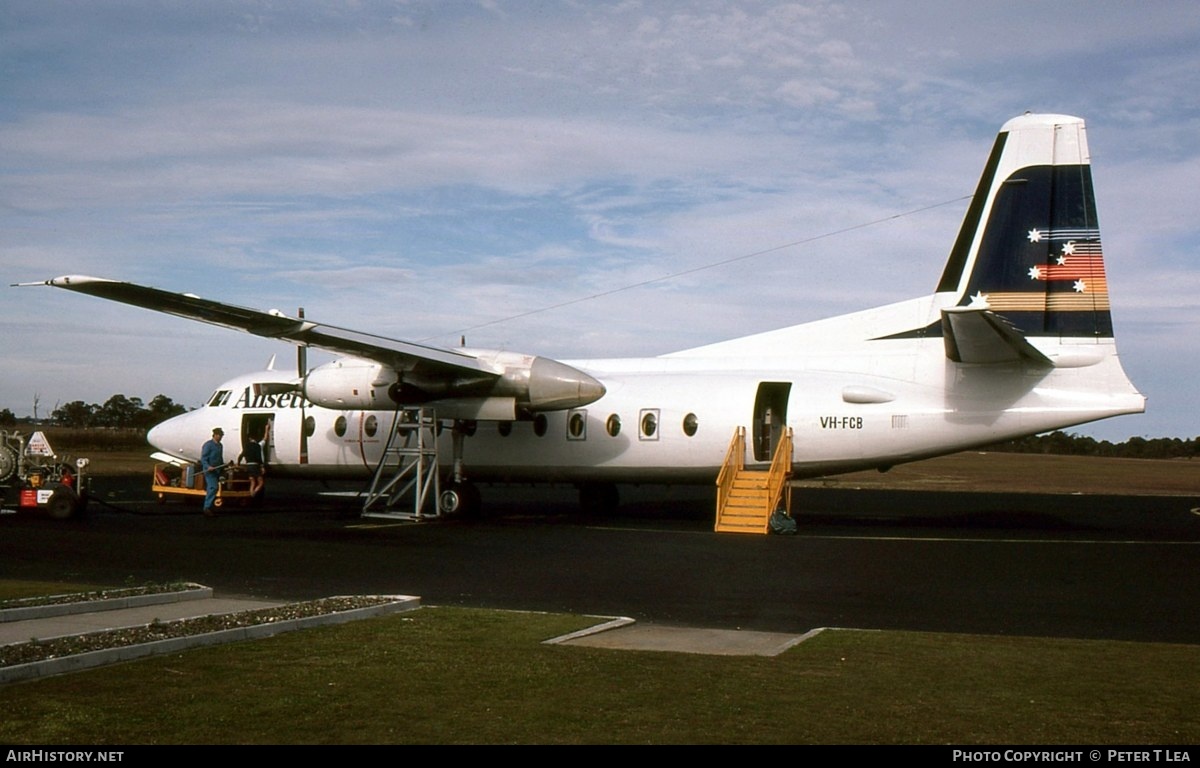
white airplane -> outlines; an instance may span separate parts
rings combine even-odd
[[[559,361],[508,351],[435,348],[123,282],[84,276],[58,276],[46,284],[346,356],[294,376],[267,369],[222,383],[205,406],[153,427],[147,438],[160,452],[194,462],[214,426],[225,428],[228,446],[269,431],[268,458],[272,476],[369,477],[380,463],[398,406],[430,406],[445,429],[436,448],[442,472],[452,474],[441,495],[445,511],[478,505],[478,492],[470,481],[577,483],[585,506],[615,506],[617,483],[713,483],[737,427],[750,428],[750,466],[766,466],[786,427],[795,433],[791,469],[796,477],[820,476],[909,462],[1145,409],[1144,398],[1126,377],[1116,353],[1083,119],[1053,114],[1024,114],[1002,126],[936,289],[922,298],[650,358]]]

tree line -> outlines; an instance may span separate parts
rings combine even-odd
[[[1200,454],[1200,437],[1188,439],[1174,438],[1149,438],[1134,436],[1123,442],[1114,442],[1056,431],[1049,433],[1026,437],[997,444],[987,449],[1000,452],[1029,453],[1151,459],[1193,458]]]
[[[115,394],[102,404],[86,403],[80,399],[56,407],[50,416],[50,423],[60,426],[79,429],[100,427],[122,429],[147,429],[170,417],[186,412],[186,407],[161,394],[157,395],[147,404],[137,397],[128,397],[122,394]],[[17,426],[18,420],[10,409],[0,409],[0,428]]]

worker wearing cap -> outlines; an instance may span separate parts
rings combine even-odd
[[[212,431],[212,438],[202,446],[200,461],[205,480],[206,492],[203,511],[206,516],[211,516],[215,515],[214,505],[219,487],[222,469],[224,468],[223,451],[221,440],[224,433],[222,428],[218,427]]]

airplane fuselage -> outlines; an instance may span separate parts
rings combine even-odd
[[[543,413],[522,421],[479,421],[464,444],[469,478],[489,482],[558,482],[713,483],[736,428],[748,429],[747,464],[765,465],[782,428],[794,430],[793,472],[801,477],[879,468],[1143,409],[1144,398],[1129,386],[1109,340],[1068,346],[1042,343],[1043,348],[1063,362],[1062,367],[1033,369],[1019,364],[974,366],[947,361],[942,338],[883,339],[846,346],[830,338],[806,340],[818,349],[783,356],[758,353],[733,356],[681,355],[651,358],[565,361],[605,383],[606,394],[586,407]],[[260,371],[224,383],[205,406],[154,428],[149,439],[158,450],[193,460],[214,427],[223,426],[232,451],[249,435],[260,436],[264,419],[272,422],[268,454],[272,475],[341,478],[367,477],[376,469],[396,417],[394,410],[333,410],[309,404],[298,391],[276,392],[263,384],[295,382],[278,371]],[[762,344],[806,344],[805,334],[788,329]],[[451,455],[448,429],[439,440],[439,460],[448,467]],[[1112,379],[1111,392],[1097,395],[1096,379]]]

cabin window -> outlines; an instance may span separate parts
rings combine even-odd
[[[500,421],[497,425],[497,429],[500,435],[506,437],[511,434],[512,428],[512,421]]]
[[[533,428],[536,435],[540,437],[546,434],[548,423],[547,417],[543,414],[538,414],[533,421]]]
[[[619,415],[615,414],[611,414],[606,421],[606,431],[610,436],[615,437],[619,434],[621,427],[621,421]]]
[[[574,410],[569,413],[567,424],[567,437],[571,440],[582,440],[586,439],[586,410]]]
[[[378,421],[376,415],[370,415],[365,419],[364,428],[365,434],[369,437],[373,437],[376,435],[378,427]]]
[[[335,434],[339,437],[344,437],[347,429],[347,420],[344,415],[340,415],[336,420],[334,426]]]
[[[310,415],[305,418],[303,427],[305,436],[307,437],[311,437],[315,434],[316,426],[315,418]]]
[[[688,413],[684,418],[682,426],[684,433],[689,437],[695,436],[698,426],[698,421],[697,416],[693,413]]]
[[[646,440],[658,440],[659,409],[644,409],[640,412],[639,423],[639,439]]]

